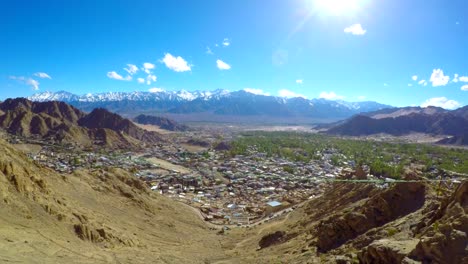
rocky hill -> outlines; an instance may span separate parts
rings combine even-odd
[[[221,237],[216,235],[215,231],[209,230],[195,213],[174,201],[152,193],[145,184],[126,171],[117,168],[92,171],[77,171],[72,174],[60,175],[29,160],[26,156],[0,138],[0,263],[210,263],[226,257],[220,243]]]
[[[323,195],[309,199],[292,212],[254,226],[221,231],[208,226],[192,208],[163,197],[151,191],[147,185],[127,171],[117,168],[107,168],[91,170],[82,169],[69,174],[59,174],[36,163],[0,138],[0,262],[47,263],[289,263],[466,263],[468,259],[467,243],[468,225],[468,182],[435,185],[424,181],[415,173],[408,173],[402,178],[417,182],[393,183],[385,189],[369,183],[335,183],[327,188]]]
[[[3,113],[0,117],[0,127],[4,129],[9,133],[18,136],[52,140],[53,142],[72,143],[86,146],[98,143],[99,144],[116,147],[126,147],[134,145],[140,142],[156,142],[160,140],[159,136],[154,132],[149,132],[139,128],[130,121],[119,116],[104,109],[97,109],[88,114],[81,111],[74,107],[63,102],[54,101],[50,102],[33,102],[23,98],[9,99],[0,104],[0,108]]]
[[[134,116],[141,114],[156,113],[160,116],[167,116],[178,121],[188,120],[193,121],[219,122],[276,123],[307,123],[339,120],[363,112],[374,111],[390,107],[376,102],[356,102],[334,101],[322,99],[287,98],[254,94],[243,90],[232,92],[224,90],[187,92],[189,91],[165,91],[161,90],[156,92],[108,93],[90,94],[79,96],[63,91],[55,93],[47,92],[34,95],[28,98],[33,101],[42,102],[53,100],[64,101],[84,111],[90,111],[95,108],[102,107],[126,116]]]
[[[408,108],[386,109],[381,111],[373,112],[355,116],[328,129],[327,133],[340,135],[357,136],[369,135],[383,133],[398,136],[414,133],[424,133],[434,135],[444,135],[453,136],[453,139],[447,139],[441,142],[462,144],[466,144],[464,138],[468,131],[468,108],[464,107],[456,110],[450,111],[435,107],[421,108],[410,107]]]
[[[443,186],[440,193],[434,192],[434,186],[420,182],[394,184],[387,189],[380,189],[370,184],[356,183],[336,183],[321,196],[306,202],[302,207],[276,223],[257,228],[242,234],[243,240],[232,245],[233,249],[230,253],[236,255],[239,262],[260,263],[272,263],[276,262],[293,263],[451,263],[466,263],[468,259],[468,181],[451,187],[451,189]],[[407,179],[417,179],[412,175],[407,175]]]
[[[133,119],[137,123],[145,125],[154,125],[166,130],[173,131],[186,131],[190,128],[188,126],[181,124],[173,120],[163,117],[157,116],[143,115],[139,115]]]

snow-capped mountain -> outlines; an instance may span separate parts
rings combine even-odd
[[[158,88],[155,92],[144,92],[140,91],[130,92],[113,92],[90,94],[80,95],[75,95],[65,91],[53,92],[49,92],[37,93],[27,99],[38,102],[51,101],[78,102],[85,102],[89,103],[100,102],[133,101],[160,101],[164,100],[171,101],[191,101],[197,99],[210,100],[208,99],[218,98],[230,95],[229,91],[225,90],[205,91],[197,91],[191,92],[183,90],[179,91],[166,91]]]
[[[375,111],[390,107],[376,102],[357,102],[335,101],[323,99],[287,98],[254,94],[243,90],[232,92],[226,90],[204,91],[167,91],[160,89],[155,89],[150,92],[114,92],[80,95],[75,95],[64,91],[56,92],[45,92],[36,94],[28,98],[33,101],[64,101],[85,111],[91,111],[95,108],[100,107],[128,116],[144,113],[153,113],[180,116],[188,116],[203,115],[205,119],[223,120],[222,116],[248,117],[249,120],[255,120],[260,116],[265,117],[265,120],[276,120],[281,119],[287,122],[291,120],[295,122],[312,122],[317,119],[336,120],[347,118],[361,112]]]

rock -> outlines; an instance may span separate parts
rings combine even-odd
[[[363,170],[362,166],[358,166],[356,169],[355,173],[354,174],[356,178],[356,179],[360,180],[364,180],[367,179],[367,173]]]
[[[339,256],[335,256],[335,263],[338,264],[348,264],[352,263],[352,260],[351,259],[347,257],[342,255],[337,255]]]
[[[273,245],[281,243],[287,240],[287,237],[285,232],[283,231],[276,231],[276,232],[268,234],[268,235],[262,237],[260,241],[259,240],[259,245],[260,249],[262,249],[270,246]]]
[[[360,263],[369,264],[376,263],[389,264],[398,263],[402,263],[403,259],[415,248],[419,241],[418,239],[414,239],[408,240],[398,241],[386,239],[383,239],[375,241],[361,251],[358,255]]]
[[[435,219],[432,219],[433,223],[424,230],[420,241],[410,255],[411,258],[426,263],[468,263],[468,186],[468,182],[464,181],[458,188],[452,196],[449,202],[446,206],[442,206],[437,213]]]
[[[421,183],[401,183],[396,185],[392,188],[371,197],[367,202],[351,211],[334,215],[323,220],[317,225],[317,248],[319,252],[326,252],[332,249],[336,248],[373,228],[378,227],[417,210],[423,206],[425,199],[425,185]]]

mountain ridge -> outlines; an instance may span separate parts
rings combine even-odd
[[[382,133],[398,136],[409,134],[414,132],[435,135],[442,135],[453,136],[453,138],[441,140],[439,143],[457,144],[466,145],[466,135],[468,135],[468,107],[467,106],[451,111],[436,107],[429,107],[425,108],[415,107],[406,107],[402,108],[386,109],[374,112],[356,115],[344,121],[337,123],[329,128],[326,133],[331,134],[351,136],[363,136]]]
[[[78,143],[86,145],[93,145],[98,141],[102,144],[108,146],[128,147],[139,143],[137,142],[156,142],[160,140],[158,133],[146,131],[138,127],[129,120],[107,110],[100,108],[94,110],[88,114],[64,102],[55,101],[47,102],[33,102],[23,98],[8,99],[0,104],[0,109],[4,112],[0,117],[0,128],[5,129],[8,133],[22,137],[33,138],[49,139],[55,142],[74,143]]]
[[[243,121],[253,116],[266,116],[278,119],[299,118],[305,118],[305,123],[318,119],[324,119],[337,120],[349,117],[358,113],[372,111],[389,108],[390,106],[371,101],[363,102],[355,102],[335,101],[323,99],[308,99],[300,97],[288,98],[254,94],[243,90],[231,92],[224,90],[188,92],[184,90],[178,91],[169,91],[160,90],[153,92],[114,92],[83,95],[79,96],[71,93],[62,91],[54,93],[50,92],[39,93],[27,98],[33,101],[41,102],[55,100],[66,102],[84,111],[90,111],[95,108],[105,108],[111,111],[131,117],[141,114],[195,115],[206,114],[212,114],[216,116],[234,116],[243,117]]]

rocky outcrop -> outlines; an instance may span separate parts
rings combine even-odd
[[[414,239],[398,241],[394,240],[386,239],[382,239],[373,242],[358,254],[359,261],[363,264],[373,264],[375,263],[386,264],[403,263],[403,261],[406,257],[415,247],[419,241],[418,239]]]
[[[273,245],[275,245],[283,243],[295,236],[294,234],[287,234],[286,232],[282,231],[276,231],[276,232],[268,234],[262,237],[258,244],[259,244],[259,248],[257,249],[261,249],[269,247]]]
[[[416,247],[410,254],[410,258],[427,263],[468,263],[468,182],[464,181],[457,189],[446,206],[441,206],[433,219],[431,220],[432,224],[421,231],[423,235]]]
[[[423,206],[425,198],[425,185],[421,183],[401,183],[388,190],[379,193],[371,197],[361,206],[351,211],[333,215],[319,222],[316,229],[317,241],[316,245],[319,252],[325,252],[338,247],[350,240],[355,238],[360,235],[373,228],[381,226],[400,217],[408,214],[417,210]]]

